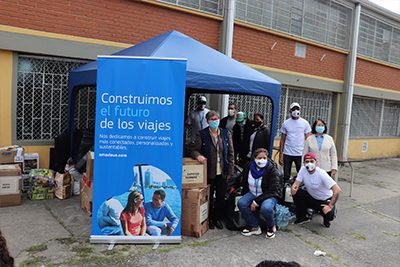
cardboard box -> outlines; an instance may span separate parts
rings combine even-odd
[[[11,165],[0,165],[0,207],[3,207],[19,205],[21,204],[21,170],[18,164]]]
[[[91,202],[93,198],[93,186],[92,188],[93,182],[88,179],[85,173],[83,176],[83,182],[82,186],[84,186],[79,188],[81,188],[80,191],[84,191],[88,197]]]
[[[25,174],[29,174],[30,170],[35,169],[39,169],[39,154],[37,153],[25,153],[24,158],[23,173]]]
[[[89,152],[87,153],[86,170],[87,178],[91,181],[93,181],[93,174],[94,158],[94,152]]]
[[[24,159],[24,148],[17,146],[8,146],[10,147],[6,147],[0,148],[0,164],[4,164],[22,163],[23,165]]]
[[[207,186],[207,163],[202,164],[198,162],[198,161],[191,158],[183,158],[182,179],[182,189],[202,188]]]
[[[81,205],[82,209],[90,216],[92,216],[92,202],[89,198],[84,191],[81,191],[80,193],[80,197]]]
[[[182,205],[181,234],[185,236],[189,236],[200,237],[208,230],[209,226],[208,209],[209,211],[209,198],[210,186],[206,186],[206,187],[194,189],[188,189],[182,190]]]
[[[28,194],[28,198],[32,200],[42,200],[46,199],[46,197],[47,193],[35,193],[31,192],[29,193]]]

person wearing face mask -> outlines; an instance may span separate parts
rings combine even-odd
[[[304,155],[304,165],[300,170],[296,179],[296,180],[292,186],[291,191],[296,209],[296,219],[295,224],[301,224],[309,222],[312,219],[308,216],[307,209],[311,208],[323,216],[323,225],[328,228],[329,228],[336,215],[336,205],[341,189],[333,179],[322,169],[318,167],[316,157],[313,153],[310,152]],[[299,190],[299,187],[302,182],[306,185],[306,190]]]
[[[233,103],[229,103],[228,108],[228,116],[224,117],[220,122],[220,128],[228,129],[232,135],[233,132],[233,128],[236,123],[236,119],[237,113],[236,105]]]
[[[289,178],[290,178],[291,174],[292,163],[294,162],[296,166],[296,170],[298,174],[301,167],[301,163],[303,150],[304,146],[304,141],[310,136],[311,128],[308,122],[304,119],[300,117],[301,109],[300,105],[295,102],[290,105],[290,112],[291,118],[287,119],[282,125],[280,130],[281,132],[280,149],[279,160],[279,164],[284,166],[284,182],[286,183]]]
[[[209,126],[208,125],[206,118],[206,114],[210,111],[206,107],[207,100],[205,96],[200,96],[197,103],[198,104],[198,108],[192,111],[187,118],[187,119],[184,126],[184,132],[186,132],[187,128],[191,125],[192,125],[192,129],[191,142],[192,146],[195,141],[197,132]]]
[[[266,238],[270,239],[275,237],[275,232],[276,230],[274,216],[274,208],[277,202],[282,197],[282,192],[280,184],[280,179],[277,164],[272,164],[268,158],[268,151],[263,148],[258,148],[253,154],[253,160],[246,164],[242,173],[243,177],[242,181],[243,195],[238,201],[237,205],[241,213],[245,218],[249,228],[243,230],[242,232],[243,236],[260,235],[262,232],[261,228],[253,213],[259,206],[262,214],[266,221],[266,225],[267,231]]]
[[[224,211],[225,195],[227,185],[226,181],[234,174],[234,152],[232,140],[230,132],[227,130],[219,127],[219,112],[211,110],[206,115],[209,126],[196,134],[196,139],[191,152],[191,157],[199,162],[203,164],[207,161],[207,181],[210,186],[210,191],[209,228],[214,230],[214,226],[220,229],[224,228],[220,220]],[[214,205],[214,190],[216,194],[216,199]]]
[[[319,163],[319,167],[327,172],[329,176],[334,176],[337,172],[338,165],[337,162],[337,153],[335,145],[333,139],[330,135],[326,134],[327,130],[326,124],[322,119],[318,119],[313,123],[312,127],[312,134],[306,141],[303,151],[303,158],[306,153],[311,152],[315,154],[317,159]]]
[[[269,151],[270,147],[270,131],[268,127],[264,123],[264,115],[260,113],[256,113],[248,131],[246,131],[242,148],[239,157],[240,165],[243,166],[248,162],[251,161],[252,154],[259,148],[263,148]]]
[[[236,116],[236,123],[233,128],[233,143],[235,156],[235,160],[237,160],[239,153],[240,152],[242,147],[242,143],[244,142],[244,137],[248,131],[249,127],[252,123],[252,121],[247,119],[247,116],[245,112],[238,112]]]

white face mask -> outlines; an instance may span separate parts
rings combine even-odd
[[[314,163],[308,162],[310,163],[308,163],[305,165],[306,169],[310,172],[314,171],[314,170],[316,167]]]
[[[234,110],[230,109],[228,110],[228,114],[230,117],[234,116],[235,112]]]
[[[296,110],[292,111],[291,115],[292,113],[292,117],[296,118],[300,116],[300,111],[299,110]]]
[[[259,168],[264,168],[266,165],[268,161],[267,159],[255,159],[255,161],[256,163]]]

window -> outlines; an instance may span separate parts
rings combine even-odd
[[[52,140],[56,136],[67,128],[68,100],[68,72],[89,62],[83,61],[69,59],[31,56],[27,55],[19,55],[18,62],[17,95],[16,108],[16,140]]]
[[[222,0],[157,0],[157,1],[169,3],[188,8],[197,10],[216,15],[223,15],[223,7],[224,1]]]
[[[290,34],[331,46],[347,50],[349,47],[349,34],[350,30],[352,9],[331,1],[323,0],[237,0],[236,9],[236,19],[245,22]]]
[[[350,126],[350,137],[380,137],[385,136],[400,137],[400,102],[372,99],[361,97],[354,97],[353,99],[351,123]]]

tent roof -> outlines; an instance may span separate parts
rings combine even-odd
[[[264,95],[273,98],[279,98],[281,91],[281,83],[227,56],[183,34],[177,31],[171,31],[139,44],[118,52],[112,55],[178,58],[187,58],[187,68],[186,87],[195,89],[211,91],[219,91],[215,93],[230,93],[241,94]],[[70,92],[75,87],[95,85],[97,76],[97,61],[96,61],[70,71]]]

